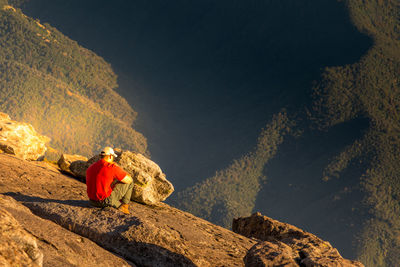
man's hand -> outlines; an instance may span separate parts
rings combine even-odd
[[[131,176],[130,175],[126,175],[121,181],[122,183],[129,184],[133,182],[133,180]]]

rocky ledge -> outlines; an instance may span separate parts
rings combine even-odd
[[[247,266],[261,267],[262,266],[280,266],[295,267],[299,266],[310,267],[323,266],[336,267],[352,267],[350,266],[364,267],[362,263],[356,261],[352,261],[342,258],[337,249],[333,248],[329,242],[325,241],[310,233],[304,231],[292,225],[274,220],[255,212],[252,216],[234,219],[232,227],[234,232],[239,233],[250,238],[256,238],[261,241],[253,246],[249,251],[244,260]]]
[[[55,168],[44,162],[30,162],[5,154],[0,154],[0,203],[24,228],[38,239],[38,246],[43,252],[43,266],[209,266],[362,266],[361,263],[344,260],[330,244],[293,226],[279,222],[257,214],[249,218],[239,218],[233,223],[233,228],[238,234],[162,203],[155,205],[146,205],[135,202],[130,203],[130,215],[126,215],[112,208],[100,209],[89,206],[87,198],[85,185],[77,180],[61,173]]]
[[[86,186],[77,180],[62,174],[44,162],[28,162],[6,154],[0,154],[0,198],[11,197],[18,202],[29,208],[31,216],[44,222],[53,222],[78,236],[74,238],[68,238],[68,244],[79,251],[80,237],[84,238],[83,245],[90,240],[134,265],[143,266],[244,266],[243,258],[256,241],[238,234],[162,203],[155,205],[146,205],[134,202],[130,204],[131,215],[126,215],[112,208],[100,209],[89,206],[86,194]],[[37,235],[46,244],[55,244],[53,248],[58,248],[57,242],[63,243],[62,239],[54,242],[53,236],[47,236],[42,233]],[[54,266],[47,261],[54,259],[53,254],[44,252],[44,265]],[[124,266],[125,262],[118,261],[110,266]],[[18,220],[22,220],[16,211],[13,216]],[[83,262],[78,266],[92,266],[86,262]],[[61,259],[64,263],[72,260],[68,258]],[[38,227],[31,232],[36,232]]]

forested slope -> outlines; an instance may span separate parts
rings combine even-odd
[[[280,145],[283,141],[285,135],[293,133],[294,122],[289,119],[285,111],[282,111],[274,116],[272,119],[261,132],[256,146],[253,151],[248,152],[247,154],[236,160],[226,168],[218,172],[212,177],[206,179],[202,182],[179,193],[174,204],[181,208],[208,220],[229,228],[231,225],[233,218],[250,214],[254,208],[257,195],[266,177],[263,174],[264,167],[270,159],[274,157]]]
[[[321,84],[316,88],[315,117],[320,127],[328,127],[359,117],[365,117],[369,119],[370,125],[364,136],[349,146],[328,165],[325,171],[325,180],[334,177],[341,179],[349,179],[344,173],[349,168],[361,167],[364,171],[360,179],[361,186],[365,194],[364,203],[369,210],[370,218],[365,224],[359,237],[357,250],[358,258],[368,266],[400,266],[400,127],[400,6],[398,1],[392,0],[385,1],[371,0],[366,1],[358,0],[348,0],[347,4],[353,21],[360,31],[367,33],[374,39],[374,45],[362,58],[359,62],[351,65],[326,69]]]
[[[62,152],[90,155],[97,152],[104,145],[120,146],[143,153],[147,152],[146,138],[131,127],[137,114],[122,97],[113,90],[117,87],[117,78],[110,65],[101,58],[78,44],[47,24],[42,25],[39,21],[25,16],[20,10],[8,5],[7,1],[1,0],[0,5],[0,103],[0,110],[8,114],[14,119],[29,122],[41,133],[52,138],[51,146]]]
[[[295,132],[305,125],[311,125],[311,128],[303,129],[305,134],[295,140],[291,138],[280,158],[273,163],[282,168],[293,169],[291,175],[297,179],[295,186],[287,183],[291,179],[277,175],[275,178],[283,180],[275,183],[286,188],[279,188],[277,203],[267,202],[260,204],[287,214],[294,213],[298,220],[302,220],[310,226],[319,225],[327,234],[328,241],[348,234],[342,242],[347,244],[347,254],[356,257],[369,267],[389,267],[400,266],[400,85],[400,4],[394,0],[383,1],[375,0],[344,0],[352,21],[359,31],[371,37],[373,41],[372,47],[355,63],[341,66],[325,67],[314,88],[314,93],[310,98],[311,108],[307,116],[303,115],[297,116],[303,121],[291,129]],[[274,134],[267,138],[276,152],[267,155],[253,152],[236,161],[213,177],[178,194],[178,205],[196,214],[228,227],[232,216],[241,216],[249,214],[254,207],[255,195],[269,191],[261,192],[262,185],[271,183],[266,165],[279,151],[281,143],[285,144],[287,132],[282,130],[285,124],[283,120],[273,120],[272,125],[281,125],[262,132]],[[332,150],[322,151],[312,141],[314,136],[340,132],[337,127],[349,133],[346,142],[336,139],[343,136],[331,136],[331,141],[344,146],[327,146]],[[306,155],[311,157],[300,161],[302,166],[296,166],[296,162],[279,162],[283,159],[291,159],[284,154],[296,152],[293,146],[298,146],[308,150],[292,156],[292,160]],[[367,123],[366,127],[355,128],[360,120]],[[297,184],[300,189],[294,194]],[[272,200],[269,196],[261,199]],[[313,154],[312,150],[319,152]],[[252,172],[245,170],[258,170]]]

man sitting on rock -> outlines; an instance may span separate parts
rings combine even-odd
[[[87,193],[92,205],[98,207],[105,207],[110,206],[118,209],[124,213],[129,214],[129,204],[131,197],[133,188],[132,177],[129,175],[121,168],[113,162],[116,155],[111,147],[105,147],[100,155],[101,159],[90,166],[86,172],[86,177]]]

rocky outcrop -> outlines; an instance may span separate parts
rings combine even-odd
[[[43,262],[43,253],[39,249],[37,243],[36,238],[23,229],[14,217],[8,212],[2,208],[0,208],[0,266],[42,266]]]
[[[263,241],[252,247],[245,257],[246,266],[252,266],[256,267],[267,266],[303,266],[307,267],[324,266],[328,267],[332,266],[351,267],[364,267],[362,263],[342,258],[338,251],[330,245],[330,243],[322,240],[314,235],[289,224],[283,223],[261,215],[260,213],[256,213],[249,217],[234,219],[232,227],[233,231],[250,238],[256,238]]]
[[[20,158],[30,160],[36,160],[44,156],[46,149],[45,144],[51,140],[48,137],[38,134],[30,124],[18,122],[11,120],[7,114],[0,112],[0,152],[2,152],[15,155]]]
[[[134,183],[132,198],[132,200],[140,203],[152,205],[160,202],[166,200],[167,197],[171,195],[174,190],[173,185],[167,180],[165,175],[157,164],[141,154],[119,149],[115,149],[115,153],[119,156],[115,160],[116,163],[132,176]],[[85,177],[86,171],[89,166],[101,158],[97,155],[88,160],[87,163],[80,161],[72,162],[70,168],[76,177],[81,179]]]
[[[247,252],[257,242],[245,237],[162,203],[155,205],[145,205],[134,202],[130,203],[130,215],[126,215],[113,208],[102,209],[90,207],[86,194],[86,186],[74,179],[64,175],[51,168],[47,168],[44,162],[27,162],[5,154],[0,154],[0,194],[6,194],[28,207],[35,215],[57,223],[67,229],[93,241],[123,258],[140,266],[244,266],[243,259]]]
[[[62,154],[59,159],[57,163],[57,164],[63,172],[76,176],[76,170],[75,170],[73,165],[72,170],[70,169],[71,163],[76,162],[81,162],[86,163],[88,159],[86,157],[79,155],[74,155]]]

